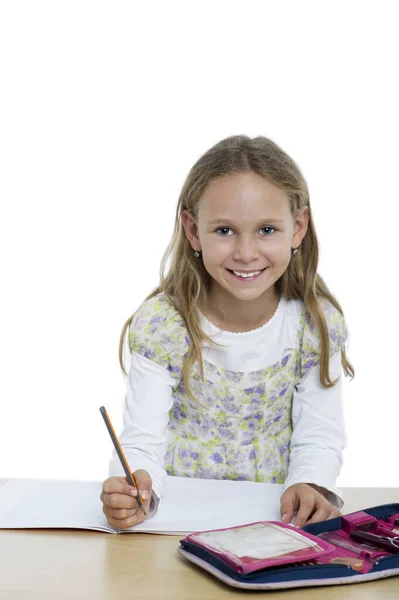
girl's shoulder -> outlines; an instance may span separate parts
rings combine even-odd
[[[139,328],[146,327],[151,324],[153,329],[168,328],[175,326],[185,327],[183,319],[175,307],[166,296],[165,294],[160,293],[143,302],[134,313],[132,321],[132,325]]]
[[[333,352],[340,348],[345,342],[348,336],[347,324],[343,315],[334,305],[330,300],[323,296],[318,298],[320,308],[325,318],[329,334],[330,342],[332,344]],[[308,337],[314,338],[318,338],[318,330],[308,311],[304,311],[304,331],[307,333]]]
[[[190,342],[186,325],[180,314],[164,294],[161,293],[144,301],[134,313],[129,329],[129,343],[130,349],[164,366],[169,366],[171,356],[183,357],[187,351]]]
[[[305,328],[312,332],[316,330],[316,326],[311,318],[309,313],[306,309],[304,301],[301,299],[290,299],[285,301],[285,307],[286,313],[295,319],[298,323],[301,323],[302,328]],[[345,320],[341,312],[334,306],[330,300],[323,296],[319,296],[318,299],[319,306],[325,318],[329,329],[339,326],[340,327],[345,325]]]
[[[319,297],[319,306],[325,318],[328,333],[329,343],[329,355],[331,356],[345,347],[348,337],[348,328],[344,317],[340,311],[334,305],[330,300],[324,297]],[[320,363],[320,338],[319,331],[314,321],[307,310],[303,306],[302,321],[301,319],[302,329],[301,333],[302,343],[302,360],[304,371]]]

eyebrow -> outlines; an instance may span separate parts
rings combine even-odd
[[[266,218],[259,221],[258,226],[266,223],[269,224],[280,224],[284,223],[284,220],[273,218]],[[228,223],[232,222],[230,219],[226,218],[218,218],[212,220],[208,222],[208,225],[215,225],[221,223]]]

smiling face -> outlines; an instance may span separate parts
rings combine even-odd
[[[202,251],[202,260],[207,271],[212,278],[210,296],[224,301],[237,302],[262,300],[274,294],[274,285],[287,268],[291,258],[291,249],[299,246],[306,232],[307,226],[307,215],[306,211],[294,221],[290,211],[288,198],[285,192],[274,186],[261,176],[253,172],[246,172],[219,177],[212,180],[205,189],[199,204],[197,219],[193,219],[185,210],[182,214],[182,222],[193,249]]]

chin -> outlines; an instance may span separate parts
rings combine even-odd
[[[266,290],[247,290],[249,291],[244,291],[240,293],[234,293],[233,295],[238,299],[247,301],[256,300],[266,293],[268,291]]]
[[[265,289],[261,288],[246,289],[239,290],[228,287],[223,286],[223,289],[229,293],[232,296],[239,300],[244,300],[246,301],[251,300],[255,300],[262,296],[268,291],[269,287]]]

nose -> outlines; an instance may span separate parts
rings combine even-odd
[[[237,235],[237,238],[234,250],[233,255],[234,260],[243,262],[244,263],[249,263],[258,258],[258,250],[256,242],[252,237],[244,236],[243,235],[240,239]]]

